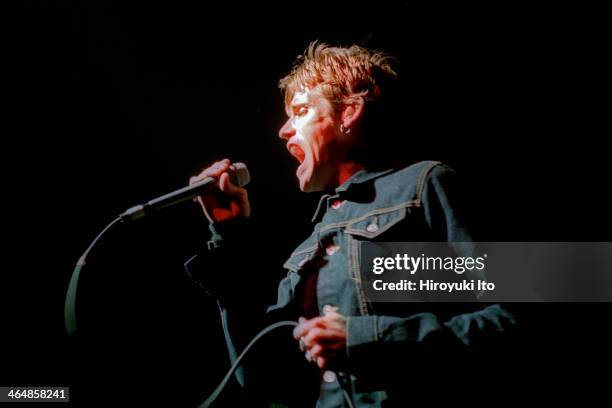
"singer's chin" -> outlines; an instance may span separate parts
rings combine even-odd
[[[296,172],[299,181],[300,189],[303,192],[309,193],[323,191],[325,188],[325,184],[320,178],[316,178],[314,174],[310,171],[305,170],[304,172],[300,173]]]
[[[298,166],[296,172],[296,176],[298,179],[300,190],[304,192],[309,192],[318,191],[314,187],[316,183],[314,183],[312,167],[307,165],[305,161]]]

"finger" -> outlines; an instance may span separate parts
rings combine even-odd
[[[305,357],[308,362],[313,362],[313,359],[311,353],[308,351],[305,352]]]
[[[326,330],[319,328],[314,328],[308,332],[303,338],[305,346],[309,349],[315,345],[315,344],[326,340],[327,335]]]
[[[238,196],[242,195],[245,190],[239,187],[232,183],[230,175],[227,171],[221,174],[219,181],[219,186],[220,190],[229,196]]]
[[[316,343],[318,344],[313,345],[309,350],[310,353],[313,358],[317,358],[322,356],[324,352],[324,347],[320,344]]]
[[[241,216],[248,217],[250,216],[250,206],[248,198],[248,194],[246,189],[239,187],[233,184],[230,177],[228,173],[223,173],[220,178],[219,186],[221,191],[227,196],[231,198],[234,202],[233,204],[236,210]]]
[[[322,319],[321,317],[317,317],[309,320],[307,320],[301,323],[294,329],[293,333],[294,337],[296,340],[303,336],[308,332],[318,325],[322,324]]]
[[[294,328],[293,333],[294,338],[297,340],[302,340],[301,337],[303,337],[297,334],[302,331],[303,325],[307,320],[307,319],[303,317],[299,317],[298,321],[298,325]]]
[[[343,330],[346,326],[346,320],[345,316],[335,312],[330,312],[322,318],[325,323],[325,327],[329,329],[339,330]]]
[[[215,163],[213,166],[209,167],[208,171],[205,177],[209,177],[218,178],[220,177],[222,173],[226,172],[229,168],[231,163],[228,158]]]
[[[210,166],[202,171],[201,173],[196,176],[190,178],[190,185],[198,182],[208,177],[219,178],[221,174],[229,169],[231,162],[228,158],[214,163]]]
[[[293,337],[297,340],[299,340],[304,332],[304,328],[305,322],[302,322],[295,327],[293,331]]]
[[[341,348],[345,343],[346,336],[343,331],[329,329],[315,328],[310,331],[303,337],[306,348],[310,349],[316,344],[324,344],[327,349],[331,349],[335,350]]]
[[[323,369],[327,367],[327,361],[325,357],[317,357],[316,360],[316,362],[319,367],[319,368]]]

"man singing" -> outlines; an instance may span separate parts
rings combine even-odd
[[[244,290],[233,290],[227,274],[215,274],[206,271],[204,258],[215,256],[237,259],[244,244],[231,229],[248,228],[250,209],[247,191],[232,184],[228,172],[230,160],[218,161],[190,180],[192,184],[206,177],[219,178],[220,193],[198,198],[214,232],[208,250],[187,262],[186,267],[201,283],[220,305],[230,357],[234,359],[246,342],[263,324],[265,314],[270,322],[281,319],[298,320],[292,339],[288,336],[275,339],[275,346],[253,351],[258,355],[246,360],[236,378],[246,388],[252,385],[261,399],[295,405],[324,407],[351,406],[359,407],[404,406],[414,402],[414,383],[439,379],[425,378],[425,367],[476,345],[492,334],[506,331],[515,324],[514,316],[498,305],[444,304],[423,302],[385,303],[372,302],[365,298],[360,269],[359,244],[364,241],[468,242],[472,240],[459,205],[462,191],[457,191],[454,171],[439,162],[421,162],[405,167],[388,167],[380,153],[391,149],[389,135],[380,134],[380,125],[398,111],[391,108],[389,95],[397,86],[397,74],[388,55],[359,46],[333,47],[315,42],[299,57],[290,73],[280,81],[288,118],[278,134],[299,163],[296,174],[302,192],[323,192],[313,219],[313,233],[296,248],[284,265],[288,275],[279,283],[277,304],[259,311],[246,299],[256,295]],[[247,270],[236,270],[230,276],[243,282],[254,279]],[[317,384],[315,391],[301,378],[314,378]]]

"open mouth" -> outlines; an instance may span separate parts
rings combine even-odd
[[[301,165],[305,159],[305,154],[304,152],[298,145],[294,144],[289,144],[288,143],[287,148],[291,154],[293,156],[298,160]]]

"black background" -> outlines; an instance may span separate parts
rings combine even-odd
[[[294,174],[296,164],[276,135],[285,118],[277,80],[288,72],[295,57],[314,39],[343,44],[361,43],[396,55],[402,77],[402,108],[393,149],[406,151],[407,157],[445,160],[463,176],[480,241],[609,241],[607,149],[604,142],[610,133],[604,115],[608,95],[603,25],[596,10],[549,7],[421,8],[409,2],[324,5],[315,3],[272,6],[165,4],[126,2],[26,2],[7,41],[8,84],[4,155],[6,253],[3,274],[3,338],[6,342],[0,382],[4,385],[72,385],[72,400],[91,407],[98,395],[112,389],[139,402],[160,401],[176,406],[194,406],[220,379],[227,366],[215,305],[184,275],[181,263],[203,246],[209,234],[197,208],[190,204],[109,235],[95,255],[95,265],[84,279],[85,334],[82,341],[72,346],[63,332],[63,298],[74,263],[100,229],[126,208],[177,188],[212,161],[225,157],[247,162],[253,178],[249,188],[255,215],[264,227],[250,273],[262,274],[261,293],[272,294],[283,272],[279,265],[308,232],[317,197],[299,192]],[[597,390],[593,364],[605,364],[610,355],[604,348],[609,305],[524,305],[525,316],[546,316],[530,322],[541,329],[531,339],[549,353],[543,361],[525,359],[523,369],[573,385],[572,395],[587,398]],[[565,397],[568,387],[542,390],[544,397]]]

